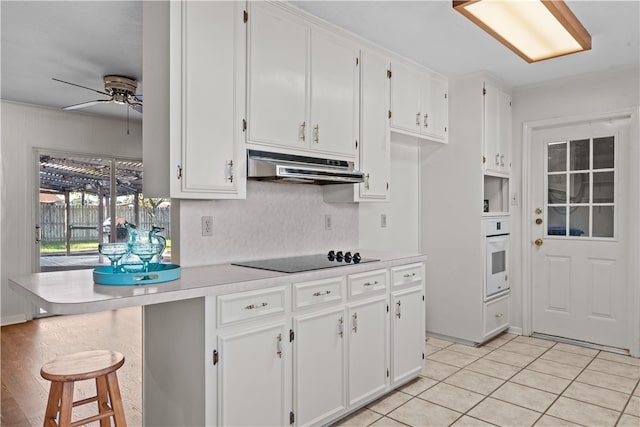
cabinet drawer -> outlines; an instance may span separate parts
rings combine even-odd
[[[420,263],[403,266],[395,267],[391,268],[392,282],[393,286],[399,286],[414,283],[423,280],[423,265],[424,264]]]
[[[218,327],[226,326],[241,321],[255,319],[271,315],[284,313],[286,304],[286,287],[279,287],[261,290],[217,296],[218,318],[217,316]]]
[[[485,337],[505,328],[509,325],[509,308],[510,296],[508,295],[505,297],[488,302],[484,304],[484,335]]]
[[[348,292],[349,298],[361,296],[380,294],[385,292],[387,287],[387,274],[386,270],[375,270],[377,271],[366,272],[357,274],[349,275],[347,280],[348,286]]]
[[[343,296],[343,292],[345,277],[339,277],[308,282],[293,283],[293,301],[294,309],[298,309],[324,303],[341,301]]]

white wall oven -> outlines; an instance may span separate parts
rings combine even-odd
[[[509,266],[510,260],[510,218],[506,217],[497,217],[484,219],[484,228],[485,268],[484,293],[484,301],[506,294],[510,288]]]

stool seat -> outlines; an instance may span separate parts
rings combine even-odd
[[[51,382],[51,386],[43,426],[75,427],[99,420],[101,427],[106,427],[110,426],[109,418],[113,417],[115,425],[119,427],[126,427],[125,416],[117,379],[116,372],[124,363],[124,356],[118,352],[106,350],[96,350],[70,354],[61,356],[44,364],[41,369],[41,376]],[[74,381],[95,379],[96,387],[96,396],[74,402],[73,399]],[[89,404],[93,402],[97,403],[98,414],[84,419],[71,422],[71,414],[73,407]]]

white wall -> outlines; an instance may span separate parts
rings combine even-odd
[[[365,202],[359,203],[359,239],[361,248],[396,251],[406,253],[420,253],[419,215],[420,199],[420,174],[419,167],[420,155],[419,142],[410,138],[402,139],[392,133],[391,155],[390,202]],[[381,214],[386,214],[387,220],[387,228],[381,228]]]
[[[0,314],[2,325],[26,320],[25,314],[32,311],[8,286],[8,277],[31,273],[35,251],[34,234],[38,181],[36,160],[34,154],[35,149],[53,150],[80,154],[117,156],[123,158],[141,159],[142,154],[141,121],[130,122],[130,134],[126,135],[126,121],[94,116],[84,113],[65,112],[58,109],[39,107],[1,101],[1,147],[0,156],[1,164],[0,235],[1,239],[0,252],[1,282],[0,293],[1,303]]]
[[[536,85],[514,89],[512,94],[513,112],[513,135],[511,192],[517,192],[519,199],[522,194],[523,170],[523,139],[522,130],[525,122],[610,112],[640,105],[640,69],[635,66],[612,69],[602,72],[586,74]],[[512,277],[522,278],[522,254],[518,252],[529,242],[522,242],[523,225],[522,220],[523,213],[520,202],[520,206],[512,206],[512,244],[514,255],[512,266]],[[518,279],[512,287],[512,325],[522,328],[522,281]],[[635,141],[636,147],[639,141]]]

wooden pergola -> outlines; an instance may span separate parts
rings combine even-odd
[[[134,206],[136,223],[139,223],[140,216],[138,200],[142,190],[142,178],[143,166],[142,162],[83,157],[55,157],[41,154],[39,167],[40,193],[62,194],[65,198],[66,213],[65,218],[66,253],[70,256],[70,242],[72,230],[89,229],[97,229],[99,242],[103,240],[104,207],[110,205],[109,199],[113,196],[134,195]],[[70,224],[70,196],[71,192],[79,192],[84,199],[86,194],[96,195],[98,200],[98,224]],[[115,227],[115,206],[110,216],[112,220],[111,240],[115,241],[116,236]],[[115,170],[115,182],[112,181],[112,170]]]

